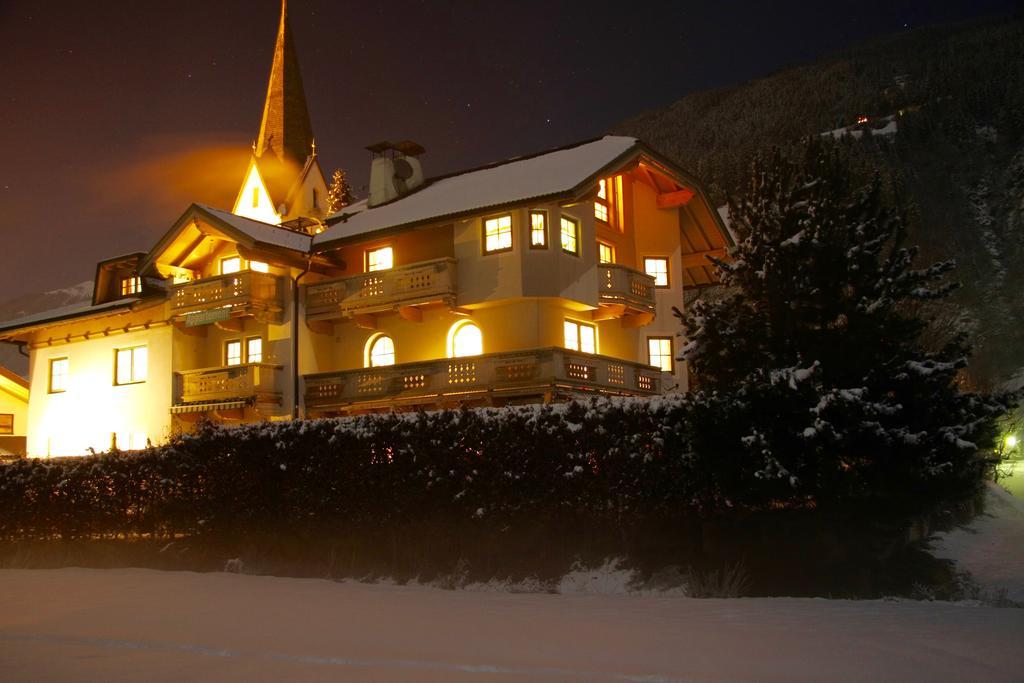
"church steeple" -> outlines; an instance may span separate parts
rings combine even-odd
[[[280,23],[260,129],[254,150],[255,157],[262,157],[269,150],[278,160],[292,162],[301,167],[312,152],[313,134],[293,37],[287,14],[287,0],[282,0]]]

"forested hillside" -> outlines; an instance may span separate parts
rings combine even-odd
[[[773,146],[792,147],[808,136],[827,135],[836,139],[860,174],[881,173],[892,196],[905,203],[912,223],[911,241],[922,247],[922,261],[953,258],[960,264],[955,277],[964,285],[955,298],[956,308],[936,309],[938,333],[970,330],[976,343],[971,379],[985,386],[1007,379],[1024,366],[1024,309],[1019,298],[1024,278],[1021,260],[1024,235],[1024,19],[1019,18],[914,30],[888,37],[736,87],[690,94],[664,109],[647,112],[619,125],[615,131],[640,137],[704,178],[719,204],[738,189],[752,155]]]

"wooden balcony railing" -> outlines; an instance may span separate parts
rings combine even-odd
[[[254,363],[242,365],[192,370],[179,373],[181,380],[180,395],[175,404],[245,400],[250,400],[257,403],[280,402],[281,398],[278,376],[281,366],[267,363]]]
[[[453,304],[456,291],[456,277],[455,258],[443,258],[319,283],[306,287],[306,317],[316,320],[336,319],[359,314],[366,314],[385,311],[405,306],[412,306],[435,302],[448,302]]]
[[[599,355],[583,354],[559,348],[544,348],[532,350],[403,364],[394,366],[305,375],[305,401],[307,410],[316,411],[344,410],[348,407],[380,407],[390,405],[440,403],[484,395],[495,397],[542,396],[562,394],[598,393],[624,395],[657,395],[663,392],[661,371],[649,366]]]
[[[656,290],[654,277],[628,267],[618,264],[599,264],[599,297],[602,304],[624,304],[626,309],[637,312],[651,312],[655,310],[656,304],[655,294]]]
[[[216,309],[249,308],[247,309],[275,312],[283,309],[283,289],[280,285],[281,278],[275,275],[253,271],[243,271],[235,273],[202,279],[172,286],[170,295],[172,315],[183,316]]]

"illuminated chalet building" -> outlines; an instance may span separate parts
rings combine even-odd
[[[722,255],[730,239],[696,179],[634,138],[609,136],[440,177],[423,178],[420,146],[410,142],[373,144],[369,197],[327,216],[328,188],[318,160],[290,28],[283,9],[259,136],[232,211],[192,205],[149,252],[125,255],[98,263],[92,304],[0,324],[0,339],[22,343],[30,354],[27,450],[32,457],[145,447],[201,420],[255,421],[379,411],[539,402],[594,395],[653,396],[686,388],[685,367],[673,360],[678,329],[672,306],[682,306],[683,290],[714,282],[707,255]]]

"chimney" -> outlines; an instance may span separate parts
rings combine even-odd
[[[371,208],[401,198],[423,184],[424,180],[421,163],[417,157],[425,153],[425,149],[417,143],[410,141],[395,143],[385,141],[366,147],[372,154],[368,204]]]

